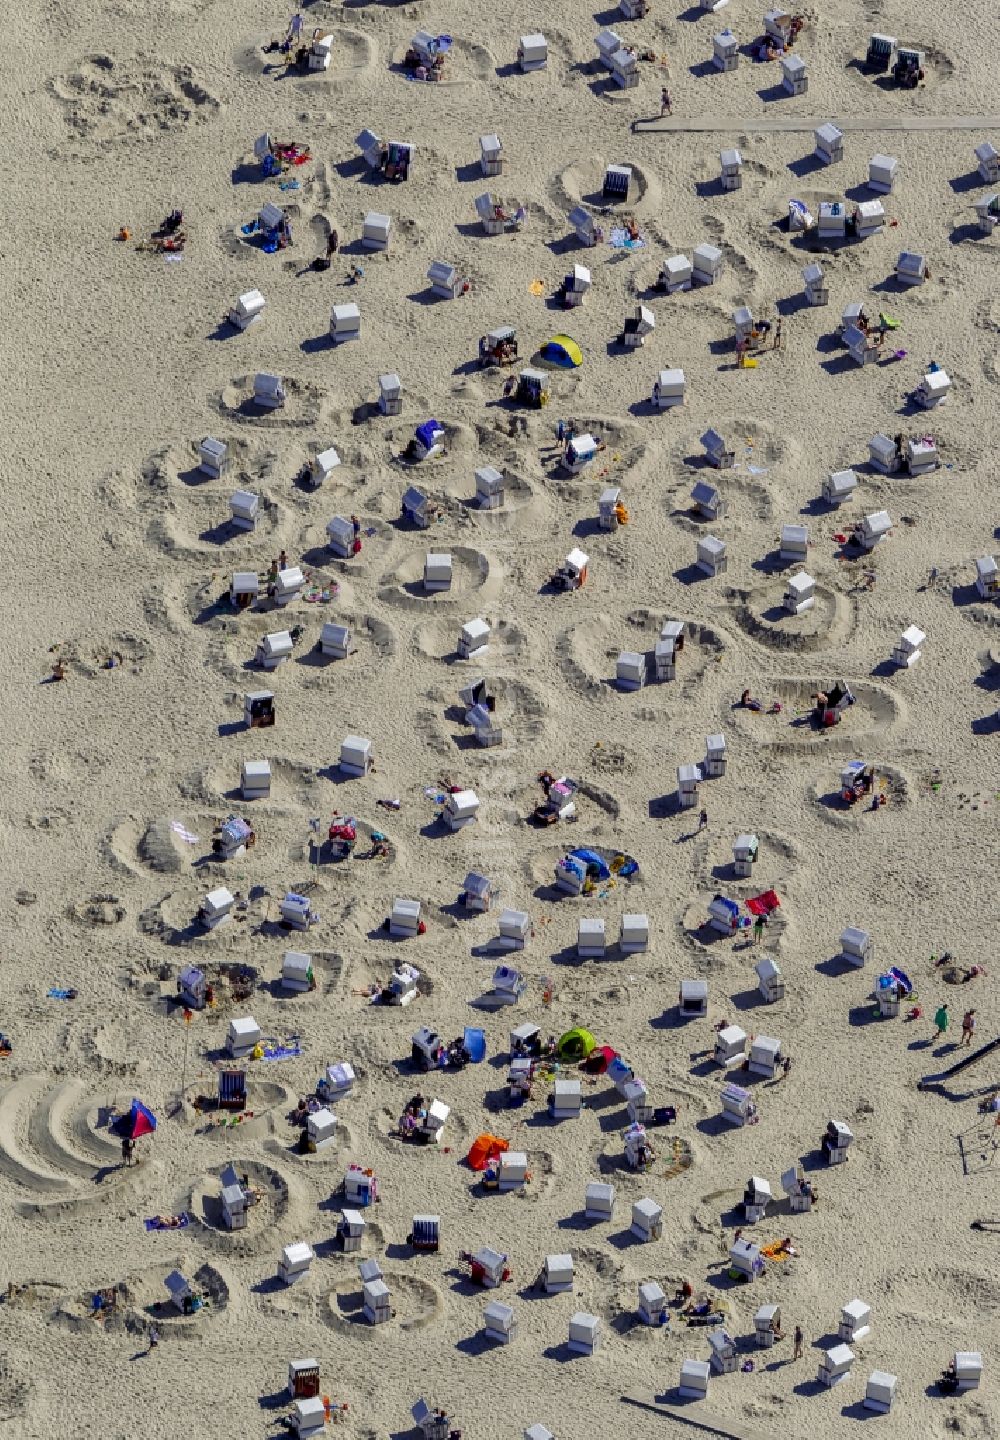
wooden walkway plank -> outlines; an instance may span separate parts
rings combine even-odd
[[[811,133],[825,123],[833,123],[844,132],[900,132],[919,133],[939,131],[983,131],[1000,129],[1000,116],[957,116],[923,115],[835,117],[781,116],[760,115],[752,118],[720,118],[656,117],[634,120],[633,132],[645,134],[708,133],[728,134]]]

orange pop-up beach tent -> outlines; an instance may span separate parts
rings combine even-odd
[[[490,1162],[509,1149],[509,1142],[503,1139],[484,1132],[474,1140],[467,1157],[467,1162],[472,1170],[479,1172],[485,1171]]]

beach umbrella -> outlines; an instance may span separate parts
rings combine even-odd
[[[156,1116],[138,1099],[133,1099],[129,1114],[122,1123],[121,1132],[125,1138],[134,1140],[153,1133],[157,1125]]]

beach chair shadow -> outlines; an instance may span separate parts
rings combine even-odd
[[[696,564],[692,563],[673,572],[674,578],[684,585],[691,585],[703,582],[711,577]]]
[[[817,972],[830,978],[836,978],[856,972],[856,968],[846,961],[842,959],[840,955],[837,955],[819,962],[814,967]]]
[[[948,183],[955,194],[963,194],[985,185],[977,169],[962,176],[951,178]]]
[[[830,375],[839,375],[859,368],[848,352],[844,352],[831,358],[820,362],[821,367]]]
[[[310,354],[322,353],[336,348],[328,331],[316,336],[307,338],[300,342],[299,347],[303,354]]]
[[[987,238],[976,224],[964,223],[953,228],[948,236],[949,243],[956,245],[969,241],[975,242]]]
[[[814,174],[824,168],[823,164],[813,152],[789,163],[787,168],[798,178],[803,178]]]

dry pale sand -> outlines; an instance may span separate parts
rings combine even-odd
[[[260,49],[287,21],[280,4],[28,0],[5,30],[0,101],[8,137],[0,279],[5,345],[6,715],[1,1028],[14,1040],[0,1092],[0,1273],[17,1287],[0,1309],[0,1415],[15,1436],[274,1435],[288,1359],[313,1353],[353,1435],[402,1435],[418,1394],[447,1407],[471,1440],[513,1436],[540,1419],[562,1440],[681,1429],[620,1400],[673,1387],[682,1357],[707,1357],[706,1332],[632,1327],[638,1280],[722,1289],[743,1342],[764,1300],[806,1330],[806,1358],[761,1351],[754,1372],[713,1379],[709,1409],[766,1436],[850,1434],[871,1368],[899,1374],[899,1402],[878,1430],[912,1438],[999,1434],[997,1230],[971,1228],[994,1214],[1000,1173],[973,1099],[916,1092],[972,1002],[983,1042],[998,1032],[995,976],[951,991],[930,956],[990,963],[997,922],[997,611],[972,591],[974,558],[999,548],[995,466],[1000,368],[997,239],[971,238],[974,131],[880,134],[879,117],[986,114],[995,107],[995,6],[976,0],[945,15],[909,0],[810,6],[800,47],[812,74],[806,97],[769,101],[775,70],[743,59],[735,75],[703,74],[716,21],[664,3],[620,32],[668,57],[676,117],[730,116],[747,165],[741,192],[715,193],[720,135],[630,133],[633,118],[657,114],[663,71],[645,64],[639,90],[609,96],[593,64],[594,16],[576,6],[309,6],[337,37],[329,73],[285,80]],[[675,1104],[692,1165],[670,1179],[666,1144],[648,1177],[622,1169],[620,1104],[602,1081],[579,1120],[553,1128],[536,1102],[494,1115],[483,1101],[504,1086],[508,1024],[532,1017],[554,1032],[582,1021],[633,1063],[660,1104]],[[186,1043],[179,1015],[160,998],[187,959],[251,962],[263,978],[251,1010],[268,1033],[301,1033],[303,1058],[252,1069],[253,1125],[221,1135],[175,1105]],[[265,567],[281,547],[340,580],[337,602],[286,613],[306,633],[277,677],[278,726],[250,734],[237,726],[256,639],[277,622],[215,605],[233,569]],[[856,1131],[850,1165],[818,1174],[820,1207],[789,1219],[782,1201],[758,1235],[793,1235],[801,1254],[749,1289],[725,1288],[719,1230],[751,1171],[771,1179],[814,1150],[831,1115]],[[790,194],[813,203],[862,184],[870,154],[887,149],[901,160],[886,233],[829,257],[830,306],[800,308],[802,249],[780,226]],[[574,259],[594,268],[593,293],[566,322],[586,356],[541,415],[500,405],[501,376],[473,366],[479,334],[509,321],[526,357],[565,321],[544,299]],[[490,1061],[433,1083],[452,1111],[441,1150],[404,1149],[387,1131],[416,1083],[403,1064],[418,1023],[450,1035],[481,1019]],[[719,1134],[719,1075],[700,1060],[722,1016],[781,1038],[795,1065],[780,1088],[758,1087],[759,1126]],[[477,1013],[496,918],[456,919],[454,899],[472,866],[533,915],[526,999],[514,1013]],[[377,1331],[358,1324],[355,1258],[332,1253],[337,1186],[350,1159],[375,1166],[384,1190],[365,1249],[383,1255],[398,1315]],[[752,951],[698,934],[719,885],[740,896],[774,885],[782,908],[769,940],[788,982],[778,1007],[756,1007]],[[239,244],[237,230],[275,190],[247,167],[254,136],[307,140],[316,158],[297,174],[294,250],[271,257]],[[566,214],[613,160],[634,165],[646,248],[631,256],[567,244]],[[739,466],[724,476],[729,573],[693,583],[692,458],[710,422],[734,441]],[[450,660],[459,624],[480,613],[496,626],[488,662],[506,730],[502,749],[470,750],[455,707],[464,669]],[[625,356],[611,342],[667,254],[716,240],[727,263],[718,287],[651,301],[658,326],[643,350]],[[360,1071],[333,1155],[294,1156],[285,1103],[342,1056]],[[507,1350],[481,1349],[482,1300],[456,1277],[456,1252],[488,1243],[511,1253],[519,1335]],[[287,941],[273,924],[274,896],[314,882],[318,993],[285,1000],[273,985]],[[837,560],[839,519],[814,503],[826,471],[861,465],[852,517],[887,507],[895,528],[868,568]],[[447,424],[450,453],[418,474],[445,509],[430,537],[399,526],[400,448],[430,414]],[[570,843],[629,850],[641,864],[639,882],[585,902],[551,897],[552,864]],[[253,806],[258,848],[225,868],[203,858],[247,756],[274,764],[272,797]],[[307,868],[308,818],[347,809],[390,834],[390,859]],[[902,363],[846,370],[830,335],[853,297],[900,318]],[[778,621],[777,529],[806,515],[820,605],[802,622]],[[830,172],[801,167],[809,136],[753,133],[753,118],[777,114],[871,116]],[[351,244],[369,208],[392,214],[393,247],[348,291],[344,257],[327,274],[303,273],[332,222]],[[611,686],[618,650],[648,647],[668,616],[690,627],[676,681],[626,696]],[[460,1159],[487,1125],[530,1153],[528,1195],[483,1198]],[[917,95],[881,89],[852,65],[875,27],[926,47],[929,80]],[[571,953],[579,915],[649,912],[649,954],[577,965]],[[873,1330],[845,1387],[816,1392],[817,1346],[856,1294],[873,1305]],[[920,480],[870,474],[863,463],[873,433],[936,432],[945,465]],[[740,302],[785,313],[785,351],[746,373],[734,368],[729,314]],[[707,833],[660,802],[718,729],[729,739],[728,775],[703,786]],[[138,1359],[164,1273],[177,1263],[215,1297],[196,1321],[163,1320],[159,1350]],[[237,1237],[211,1228],[220,1166],[231,1157],[261,1181],[269,1198]],[[352,137],[365,125],[418,146],[408,184],[373,186],[358,168]],[[248,923],[180,944],[201,894],[217,883],[265,892]],[[100,1112],[139,1094],[161,1118],[135,1169],[121,1172]],[[541,832],[525,825],[542,766],[586,783],[575,828]],[[448,84],[418,87],[393,68],[418,25],[456,37]],[[850,757],[884,766],[893,799],[879,814],[841,812],[829,800]],[[357,992],[402,954],[425,971],[428,993],[409,1010],[370,1009]],[[869,1025],[876,969],[891,961],[913,975],[925,1016]],[[427,832],[441,775],[472,785],[483,801],[478,825],[452,838]],[[553,424],[561,416],[608,439],[598,464],[576,480],[554,474]],[[113,240],[121,224],[147,235],[174,204],[185,209],[190,245],[175,265]],[[860,702],[832,734],[795,723],[814,687],[847,677]],[[504,240],[478,234],[472,200],[488,186],[528,207],[527,230]],[[192,1023],[188,1098],[207,1088],[232,1006]],[[952,1350],[984,1352],[985,1388],[946,1402],[927,1389]],[[930,421],[899,412],[931,357],[953,376],[953,397]],[[240,413],[243,378],[263,367],[287,377],[288,407],[263,419]],[[400,949],[377,934],[395,894],[422,899],[428,933]],[[373,532],[349,566],[324,558],[326,520],[355,510]],[[379,773],[343,787],[330,782],[342,736],[371,735]],[[572,597],[539,593],[548,572],[577,541],[592,554],[588,587]],[[575,1253],[577,1292],[539,1300],[527,1289],[546,1252]],[[271,1283],[282,1244],[301,1238],[320,1250],[308,1283],[287,1292]],[[452,593],[426,600],[414,583],[428,545],[461,556]],[[646,1247],[624,1241],[630,1202],[648,1192],[665,1206],[664,1239]],[[577,1228],[585,1181],[613,1175],[619,1208],[611,1227]],[[495,517],[469,509],[474,467],[507,467],[510,504]],[[231,442],[237,463],[227,479],[196,484],[193,446],[211,432]],[[827,965],[848,923],[876,936],[876,966],[845,973]],[[566,1360],[567,1317],[579,1308],[602,1317],[604,1343],[595,1358]],[[645,404],[656,371],[678,364],[688,375],[687,407],[657,416]],[[353,624],[358,653],[326,667],[310,652],[324,618]],[[680,977],[709,978],[710,1018],[679,1029],[672,1009]],[[438,257],[472,277],[471,296],[430,305],[423,276]],[[242,336],[216,326],[238,293],[254,285],[268,298],[264,321]],[[265,500],[258,532],[233,538],[222,524],[237,481]],[[924,250],[933,278],[916,292],[882,291],[900,248]],[[332,302],[359,300],[364,340],[334,351],[323,342]],[[308,455],[332,443],[344,458],[335,482],[312,494],[294,481]],[[621,483],[632,522],[612,537],[595,532],[596,498],[606,483]],[[551,44],[547,74],[510,73],[518,35],[543,26]],[[732,837],[750,827],[762,837],[755,883],[727,880]],[[415,1210],[441,1212],[441,1254],[416,1259],[404,1244]],[[379,373],[398,368],[407,391],[401,419],[370,417]],[[914,672],[886,669],[893,637],[915,622],[929,638]],[[497,128],[507,153],[501,181],[478,179],[478,135]],[[124,1320],[84,1319],[95,1287],[127,1283]],[[143,1216],[189,1207],[196,1220],[184,1234],[145,1235]],[[742,688],[786,703],[780,719],[731,711]],[[763,8],[737,0],[720,17],[749,42]],[[956,1082],[961,1095],[1000,1080],[995,1058]],[[940,1048],[927,1015],[946,997],[956,1025]],[[69,679],[43,685],[58,645]],[[971,1132],[971,1175],[963,1176],[958,1133]],[[170,838],[173,819],[201,838],[195,848]]]

